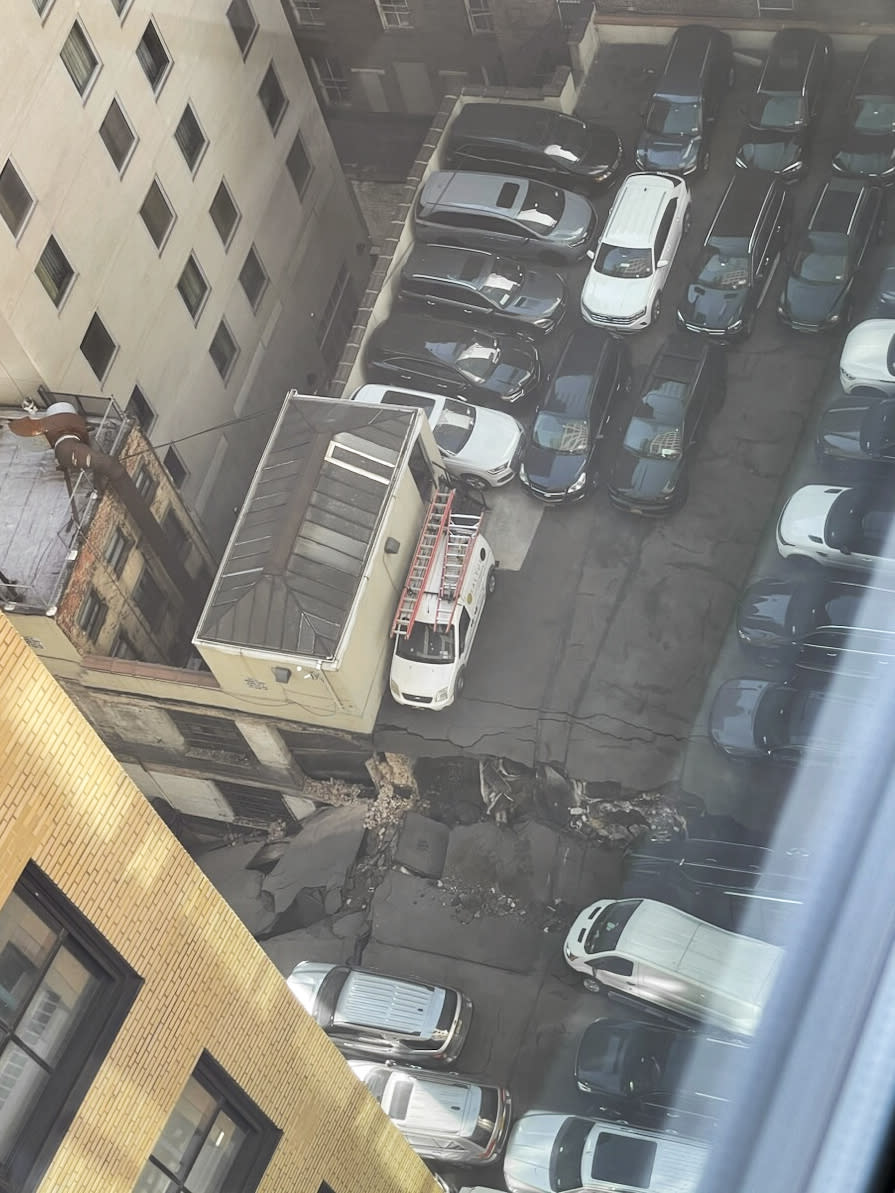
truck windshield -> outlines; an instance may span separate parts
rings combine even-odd
[[[585,950],[588,955],[598,954],[611,951],[617,947],[621,934],[634,912],[640,906],[642,899],[618,901],[611,903],[595,920],[585,943]]]
[[[412,628],[409,635],[398,637],[395,650],[396,656],[409,660],[437,664],[451,663],[455,660],[454,629],[452,625],[447,631],[441,631],[429,624],[417,621]]]

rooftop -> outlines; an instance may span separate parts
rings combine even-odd
[[[220,643],[318,659],[332,659],[336,654],[366,567],[398,466],[407,451],[419,414],[405,409],[374,407],[338,400],[289,393],[238,520],[196,634],[195,642]]]

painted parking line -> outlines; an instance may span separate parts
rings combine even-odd
[[[533,540],[544,510],[541,504],[530,497],[518,483],[511,484],[487,495],[489,509],[484,522],[484,532],[503,571],[516,571],[521,569]]]

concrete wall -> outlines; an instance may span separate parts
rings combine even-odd
[[[142,978],[143,985],[38,1188],[39,1193],[101,1189],[106,1193],[129,1193],[202,1051],[206,1049],[283,1133],[259,1187],[260,1193],[313,1193],[324,1180],[339,1193],[438,1193],[434,1180],[363,1087],[352,1076],[337,1050],[303,1011],[268,958],[170,833],[52,678],[4,618],[0,617],[0,718],[4,748],[0,762],[0,843],[5,861],[0,876],[0,903],[6,900],[27,863],[35,863]]]

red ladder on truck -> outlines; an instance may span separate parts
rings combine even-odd
[[[435,492],[428,508],[420,536],[400,599],[391,630],[391,636],[405,636],[409,634],[416,619],[438,546],[449,518],[454,496],[454,489],[439,489]]]

